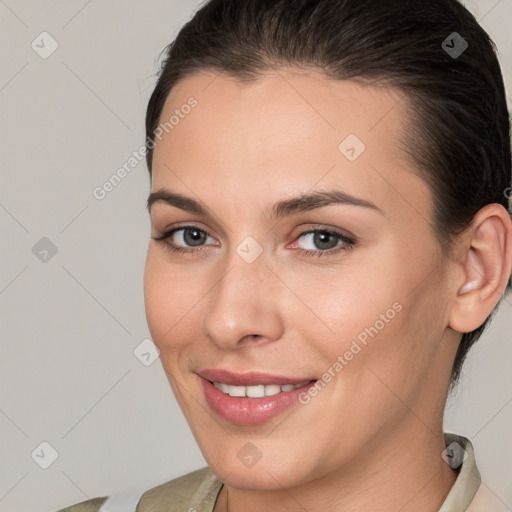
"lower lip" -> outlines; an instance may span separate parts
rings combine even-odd
[[[279,415],[291,407],[299,403],[298,396],[306,391],[317,382],[315,381],[310,382],[299,388],[290,391],[282,392],[271,396],[258,398],[238,397],[233,397],[222,392],[206,379],[199,377],[203,388],[206,400],[211,409],[226,421],[236,424],[243,425],[254,425],[261,424]]]

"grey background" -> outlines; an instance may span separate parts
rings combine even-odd
[[[142,279],[146,248],[149,238],[149,219],[144,207],[150,184],[143,160],[101,201],[93,197],[93,189],[103,184],[143,144],[145,108],[153,86],[158,56],[199,3],[174,0],[128,1],[46,1],[0,0],[1,66],[0,74],[1,156],[0,220],[2,233],[0,276],[1,339],[0,382],[0,512],[50,511],[91,497],[151,487],[206,464],[174,399],[158,359],[147,367],[132,353],[149,334],[144,313]],[[510,295],[481,341],[471,352],[457,393],[449,400],[444,428],[472,438],[485,487],[493,494],[499,510],[512,510],[512,383],[511,360],[512,302]],[[465,3],[498,45],[510,102],[512,78],[512,0],[479,0]],[[52,42],[41,32],[46,31],[59,43],[56,51],[45,60],[30,46],[35,39],[40,51],[49,51]],[[46,470],[39,466],[50,461],[52,451],[40,442],[48,442],[59,456]]]

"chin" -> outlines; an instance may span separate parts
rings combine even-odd
[[[264,461],[263,457],[250,467],[246,467],[238,458],[236,452],[235,454],[214,459],[210,458],[206,458],[209,466],[214,474],[222,481],[229,486],[240,490],[261,491],[265,491],[282,490],[283,487],[287,488],[291,488],[304,482],[304,476],[297,472],[297,464],[290,464],[290,467],[282,465],[282,459],[278,462],[271,460]]]

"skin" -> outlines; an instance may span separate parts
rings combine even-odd
[[[450,258],[443,256],[432,226],[430,188],[412,171],[414,164],[400,148],[399,141],[407,128],[407,99],[396,90],[326,79],[322,74],[283,67],[249,83],[202,71],[179,82],[169,93],[161,119],[167,119],[192,95],[199,104],[155,146],[151,192],[166,189],[192,197],[214,213],[208,218],[158,201],[150,209],[153,236],[190,222],[209,235],[197,253],[182,254],[169,251],[166,242],[190,248],[190,238],[182,239],[183,230],[165,241],[150,240],[145,270],[144,287],[148,324],[175,397],[210,468],[224,482],[214,512],[248,512],[277,510],[370,511],[430,511],[439,509],[458,475],[440,456],[445,447],[441,423],[451,370],[461,332],[468,332],[483,323],[504,290],[512,259],[512,226],[506,210],[497,204],[481,209],[472,228],[459,239]],[[195,370],[206,367],[244,372],[254,370],[295,377],[320,378],[363,330],[373,325],[396,302],[403,307],[307,405],[300,404],[262,425],[240,426],[221,419],[208,407]],[[276,202],[302,193],[329,189],[338,189],[374,204],[381,210],[352,205],[335,204],[271,221],[263,213]],[[358,238],[354,247],[329,254],[304,233],[312,229],[334,229]],[[337,148],[350,132],[363,141],[367,149],[352,163]],[[264,252],[249,264],[235,250],[248,235],[256,239]],[[250,441],[261,453],[261,459],[248,469],[236,455]],[[327,253],[320,257],[296,252],[298,248]],[[476,280],[474,289],[459,294],[463,284]],[[329,247],[344,244],[336,236]]]

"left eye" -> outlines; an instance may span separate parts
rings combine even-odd
[[[300,235],[296,240],[304,240],[303,245],[299,248],[306,251],[328,251],[336,248],[340,246],[349,246],[354,242],[340,233],[324,230],[311,230]]]

